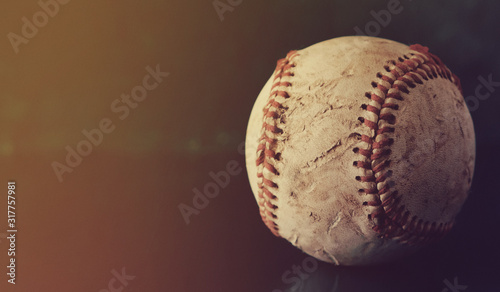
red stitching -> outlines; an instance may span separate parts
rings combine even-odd
[[[375,113],[377,115],[381,114],[380,113],[380,109],[378,109],[378,108],[371,105],[368,105],[366,109],[368,111]]]
[[[259,193],[258,191],[258,202],[261,218],[274,235],[280,237],[279,232],[279,228],[276,222],[277,217],[274,212],[278,207],[276,203],[278,199],[273,192],[279,187],[272,179],[266,176],[266,172],[275,175],[279,175],[279,171],[275,168],[274,163],[280,155],[274,151],[278,135],[282,134],[283,130],[278,127],[280,117],[283,110],[282,102],[290,97],[287,88],[292,86],[291,82],[282,79],[285,77],[291,77],[295,75],[292,71],[296,64],[291,61],[298,55],[296,51],[290,51],[285,58],[278,60],[274,75],[273,83],[269,99],[264,109],[262,132],[257,149],[257,157],[256,161]]]
[[[365,125],[372,129],[377,129],[377,123],[374,122],[367,119],[365,119],[364,122]]]
[[[371,100],[372,100],[379,104],[383,104],[384,101],[380,97],[373,93],[371,96]]]
[[[375,188],[371,189],[363,189],[361,190],[367,194],[377,194],[378,192],[379,191]]]
[[[358,153],[366,157],[370,157],[371,153],[372,152],[366,149],[358,149]]]
[[[410,213],[401,202],[400,197],[388,179],[392,174],[388,158],[393,140],[383,134],[395,132],[394,125],[398,118],[392,113],[380,113],[380,109],[388,108],[394,111],[398,110],[398,105],[390,102],[390,98],[402,101],[401,92],[407,93],[418,84],[423,84],[423,81],[440,77],[450,81],[462,91],[459,79],[447,68],[437,56],[429,53],[428,48],[417,44],[409,47],[417,53],[411,53],[411,57],[399,58],[399,62],[391,61],[392,69],[387,66],[384,67],[386,74],[378,73],[376,77],[381,81],[372,83],[374,91],[366,94],[373,103],[369,105],[362,105],[363,109],[376,114],[376,120],[371,120],[367,118],[358,118],[362,123],[374,131],[373,137],[362,135],[360,139],[368,144],[367,149],[355,148],[355,152],[363,156],[365,160],[353,162],[354,167],[367,169],[371,175],[365,176],[356,176],[357,181],[373,183],[371,188],[360,189],[360,192],[371,195],[371,199],[363,204],[376,208],[367,216],[375,224],[373,230],[379,233],[381,238],[393,238],[402,243],[419,244],[438,239],[445,235],[453,227],[453,222],[443,223],[424,221],[416,216],[410,217]],[[383,121],[389,125],[379,127],[379,121]]]

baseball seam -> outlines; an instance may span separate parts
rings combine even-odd
[[[441,61],[438,57],[428,52],[428,48],[418,45],[413,45],[409,48],[414,51],[402,57],[398,58],[398,62],[394,61],[389,63],[393,66],[384,65],[385,73],[377,73],[377,80],[372,82],[373,91],[365,94],[370,102],[361,106],[366,112],[366,116],[357,119],[371,129],[371,136],[361,135],[361,140],[365,142],[366,148],[355,147],[353,151],[363,156],[364,160],[354,161],[353,166],[364,169],[364,175],[354,178],[368,187],[358,190],[368,198],[363,204],[372,208],[367,218],[375,224],[373,228],[381,237],[394,239],[402,243],[417,244],[440,238],[452,228],[453,222],[439,223],[424,220],[415,215],[410,218],[411,214],[401,203],[401,196],[395,188],[393,182],[388,178],[392,176],[389,157],[394,140],[390,137],[395,133],[396,113],[399,107],[397,101],[403,101],[402,93],[408,94],[410,90],[430,79],[441,77],[452,82],[461,90],[459,79]]]
[[[277,217],[276,212],[278,198],[272,193],[279,187],[274,181],[274,177],[280,174],[274,166],[280,155],[275,149],[280,135],[283,131],[278,126],[281,114],[285,109],[283,106],[284,101],[290,97],[287,88],[293,85],[289,80],[294,76],[293,69],[296,65],[292,61],[298,55],[296,51],[290,51],[285,58],[278,60],[276,68],[273,75],[274,77],[269,99],[263,110],[263,125],[261,129],[261,134],[257,148],[257,156],[256,163],[257,169],[258,203],[262,220],[275,236],[280,237],[278,226],[276,222]]]

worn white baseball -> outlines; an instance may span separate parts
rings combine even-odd
[[[331,39],[298,51],[292,51],[283,59],[279,60],[275,71],[258,96],[249,120],[246,142],[246,156],[249,179],[264,222],[271,231],[317,259],[341,265],[364,265],[388,261],[412,252],[432,241],[440,238],[449,231],[467,196],[472,180],[475,156],[475,138],[472,120],[463,98],[459,80],[438,58],[421,45],[409,46],[381,38],[355,36]]]

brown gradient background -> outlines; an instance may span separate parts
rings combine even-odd
[[[300,49],[326,39],[355,33],[353,28],[374,20],[369,11],[385,9],[389,1],[311,1],[287,0],[259,1],[245,0],[220,20],[210,1],[70,1],[16,54],[7,39],[8,32],[21,33],[22,17],[31,18],[40,8],[35,1],[8,1],[0,5],[0,188],[0,234],[6,230],[7,180],[15,180],[17,185],[17,285],[7,284],[6,267],[0,269],[0,291],[102,291],[113,277],[110,271],[125,268],[128,275],[137,276],[121,291],[291,291],[292,285],[282,281],[282,275],[294,265],[300,265],[306,256],[285,241],[274,237],[261,222],[244,168],[244,157],[236,151],[245,136],[246,123],[255,98],[275,67],[276,61],[292,49]],[[373,268],[342,268],[323,263],[295,291],[444,291],[444,279],[468,286],[467,291],[498,291],[499,253],[498,218],[499,192],[497,188],[500,139],[500,94],[497,90],[472,113],[477,133],[478,156],[472,193],[457,221],[455,229],[442,241],[400,262]],[[498,1],[420,1],[400,0],[404,10],[383,27],[379,36],[409,44],[418,43],[429,46],[462,80],[465,95],[473,95],[480,76],[493,75],[493,80],[500,81]],[[101,118],[110,118],[116,127],[73,172],[64,174],[62,184],[58,181],[51,166],[52,161],[64,162],[67,144],[74,148],[84,137],[80,131],[96,128]],[[208,173],[222,171],[230,160],[236,160],[243,169],[205,208],[186,225],[178,209],[180,203],[192,205],[193,188],[201,189],[212,180]],[[170,74],[123,122],[110,109],[111,102],[141,83],[147,67],[157,65]],[[0,236],[0,268],[8,265],[7,240]]]

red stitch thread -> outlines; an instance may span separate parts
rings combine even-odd
[[[274,211],[278,208],[275,202],[278,198],[273,193],[279,186],[271,179],[266,176],[265,171],[275,175],[279,174],[278,170],[274,167],[274,161],[277,160],[280,154],[275,152],[275,146],[277,142],[277,135],[282,134],[283,130],[278,127],[280,117],[283,109],[282,102],[290,97],[287,88],[292,86],[292,82],[281,80],[285,77],[291,77],[295,75],[292,71],[296,64],[291,61],[298,55],[296,51],[290,51],[285,58],[278,60],[274,75],[273,83],[269,99],[264,109],[264,119],[258,146],[256,163],[257,167],[258,186],[259,190],[258,195],[258,203],[262,220],[275,236],[280,237],[279,232],[279,228],[276,222],[277,217]]]
[[[397,104],[386,102],[391,98],[402,101],[401,92],[408,94],[418,84],[423,84],[423,80],[433,79],[439,77],[449,80],[462,92],[459,78],[450,71],[437,56],[430,53],[427,47],[416,44],[409,47],[418,53],[411,53],[411,57],[399,58],[399,62],[392,61],[393,69],[383,66],[388,75],[377,74],[377,78],[382,82],[372,82],[373,92],[365,94],[373,101],[373,105],[363,105],[363,109],[376,114],[378,120],[372,121],[366,118],[358,118],[362,123],[374,131],[373,138],[362,134],[361,139],[369,145],[367,149],[355,148],[357,153],[366,158],[362,161],[357,161],[352,164],[356,167],[371,170],[371,175],[355,177],[357,181],[374,183],[374,187],[359,190],[375,197],[371,200],[362,204],[376,208],[368,215],[368,219],[374,222],[373,230],[379,233],[381,238],[392,238],[402,243],[419,244],[438,239],[445,235],[452,228],[453,222],[436,224],[436,222],[424,221],[416,216],[410,218],[410,214],[401,203],[401,198],[388,180],[392,173],[389,169],[390,165],[388,158],[393,140],[382,135],[386,133],[392,133],[396,130],[393,126],[397,121],[396,115],[389,113],[380,114],[380,109],[387,108],[395,111],[399,108]],[[379,121],[384,120],[389,126],[379,127]],[[383,183],[379,190],[377,184]]]

